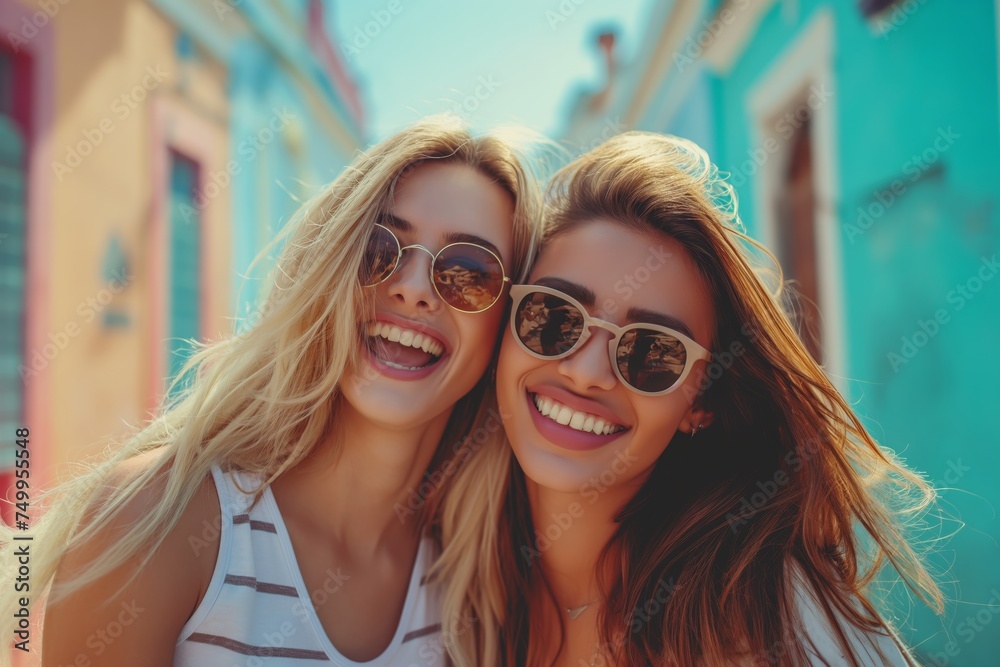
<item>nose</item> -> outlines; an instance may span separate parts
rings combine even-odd
[[[404,247],[399,266],[387,282],[387,294],[390,299],[401,305],[414,307],[427,312],[434,312],[440,308],[441,304],[439,296],[431,283],[431,264],[434,255],[423,246],[413,245]],[[423,252],[406,252],[416,250]]]
[[[610,332],[595,328],[591,328],[591,334],[585,342],[571,354],[559,361],[559,372],[565,377],[573,382],[579,389],[584,390],[596,388],[610,390],[616,385],[617,377],[612,369],[608,351],[608,341],[613,336]]]

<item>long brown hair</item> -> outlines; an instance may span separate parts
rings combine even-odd
[[[804,664],[807,641],[799,631],[795,589],[809,590],[851,664],[860,664],[848,641],[846,622],[860,631],[892,632],[865,595],[883,564],[889,563],[919,597],[940,612],[942,596],[907,537],[934,499],[934,490],[879,447],[800,340],[787,314],[789,303],[780,269],[770,271],[762,260],[775,258],[741,231],[735,195],[702,150],[690,141],[658,134],[630,132],[611,139],[563,168],[553,179],[547,192],[545,242],[597,217],[643,233],[661,233],[680,243],[692,258],[712,297],[717,323],[710,345],[714,356],[693,396],[715,415],[715,422],[695,438],[678,433],[666,448],[642,488],[617,516],[618,529],[603,551],[599,570],[616,572],[599,619],[602,645],[618,665]],[[476,564],[460,567],[455,553],[443,561],[444,573],[460,577],[467,596],[445,611],[477,619],[474,631],[451,639],[452,657],[460,664],[479,664],[526,665],[535,657],[524,593],[545,584],[540,571],[521,556],[522,546],[536,544],[522,470],[507,447],[484,448],[461,472],[463,493],[475,491],[483,507],[451,507],[446,527],[452,534],[464,534]]]

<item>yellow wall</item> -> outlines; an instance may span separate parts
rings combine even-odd
[[[153,363],[157,323],[153,310],[166,308],[155,292],[165,286],[164,266],[163,234],[157,235],[157,211],[165,202],[154,196],[154,177],[167,178],[170,172],[157,174],[154,165],[164,148],[153,139],[159,135],[178,146],[193,145],[202,152],[202,172],[222,169],[228,157],[226,73],[222,66],[202,55],[182,66],[175,55],[175,29],[161,14],[141,1],[103,0],[99,3],[67,3],[48,27],[55,31],[55,124],[52,134],[52,158],[69,167],[68,147],[101,142],[70,171],[52,169],[52,204],[51,291],[48,302],[49,331],[58,332],[75,323],[80,330],[49,364],[51,391],[45,411],[52,427],[47,457],[60,479],[70,473],[62,465],[100,451],[109,440],[145,418],[152,403],[153,375],[166,369]],[[203,285],[210,288],[208,312],[202,311],[204,330],[212,333],[229,331],[229,193],[223,192],[204,206],[201,222],[205,229],[202,246],[212,257],[204,264]],[[93,314],[103,306],[87,304],[109,288],[101,270],[111,234],[119,233],[133,280],[104,307],[124,311],[131,323],[125,328],[105,328]],[[192,142],[191,127],[198,128],[197,141]],[[150,92],[139,90],[144,81]],[[148,73],[159,72],[159,81]]]

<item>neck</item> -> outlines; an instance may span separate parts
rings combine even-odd
[[[624,505],[634,496],[635,488],[606,488],[600,493],[594,490],[563,492],[541,486],[526,478],[526,482],[536,540],[534,556],[540,555],[541,566],[558,604],[563,609],[572,609],[599,600],[602,590],[608,590],[617,570],[609,565],[606,571],[598,572],[600,555],[614,535],[619,525],[615,518]]]
[[[307,513],[308,521],[362,558],[405,544],[412,544],[419,536],[420,509],[427,500],[426,494],[417,493],[452,413],[450,409],[418,427],[401,429],[376,423],[357,412],[345,401],[341,401],[333,427],[305,460],[280,478],[282,497],[301,511]]]

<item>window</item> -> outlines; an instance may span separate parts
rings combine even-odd
[[[26,299],[26,208],[27,186],[27,139],[19,124],[14,119],[15,65],[12,55],[0,48],[0,324],[0,429],[6,436],[0,443],[0,497],[14,481],[9,469],[15,461],[12,449],[14,429],[24,426],[25,383],[22,379],[22,369],[28,365],[24,350],[24,331]],[[9,524],[12,519],[12,506],[3,503],[3,519]]]
[[[177,153],[171,153],[169,205],[169,250],[170,264],[169,269],[168,358],[168,372],[171,380],[175,377],[191,352],[191,346],[188,340],[200,338],[200,255],[200,216],[196,201],[198,168],[196,163]]]
[[[785,195],[777,205],[778,229],[778,257],[787,279],[793,281],[796,295],[795,323],[801,339],[814,358],[822,364],[819,283],[817,268],[816,195],[813,180],[813,147],[810,134],[811,121],[808,117],[790,140],[789,159],[783,178],[784,182],[781,190]]]

